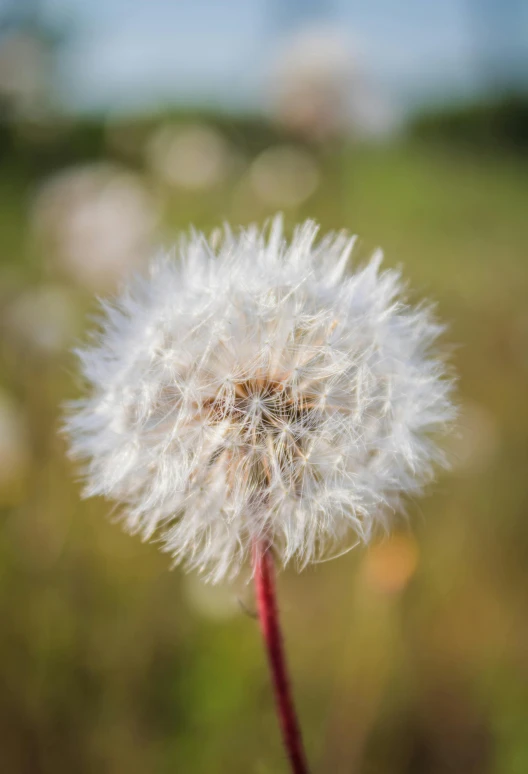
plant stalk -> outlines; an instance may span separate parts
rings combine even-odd
[[[293,774],[308,774],[308,767],[302,741],[300,729],[294,706],[285,656],[277,606],[273,558],[271,550],[267,543],[262,541],[255,543],[253,552],[254,568],[254,579],[259,621],[266,649],[274,689],[276,706],[284,744]]]

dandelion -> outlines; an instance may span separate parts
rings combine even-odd
[[[69,288],[57,284],[47,283],[40,286],[24,291],[9,304],[2,320],[2,324],[7,330],[11,339],[20,347],[27,348],[40,355],[49,357],[59,354],[71,345],[72,338],[79,329],[80,319],[78,310],[79,304],[75,293]]]
[[[112,289],[126,273],[143,264],[149,253],[154,230],[158,220],[158,211],[153,198],[139,176],[120,167],[105,163],[95,163],[75,166],[55,174],[40,187],[36,193],[32,216],[32,226],[40,246],[51,254],[56,267],[82,287],[98,292]]]
[[[314,158],[306,151],[299,147],[284,145],[280,145],[264,150],[253,162],[250,169],[250,180],[252,189],[257,195],[259,199],[267,204],[282,207],[295,207],[307,200],[317,189],[319,182],[319,171]]]
[[[286,746],[294,772],[307,771],[287,680],[275,602],[272,561],[304,565],[330,557],[388,526],[390,515],[402,508],[402,497],[419,493],[444,458],[434,439],[452,417],[449,379],[432,346],[442,330],[426,306],[412,308],[403,301],[400,277],[397,271],[380,271],[381,253],[353,273],[346,272],[355,239],[341,233],[316,240],[317,226],[311,221],[297,228],[289,245],[284,238],[280,217],[275,219],[268,232],[252,227],[234,234],[229,228],[208,240],[198,233],[181,242],[174,256],[162,256],[153,262],[148,276],[135,278],[114,303],[105,303],[103,320],[91,346],[78,353],[89,388],[87,397],[74,405],[67,421],[73,455],[85,461],[86,495],[102,495],[118,503],[126,529],[147,539],[157,539],[176,562],[199,570],[212,582],[236,576],[252,554],[259,613],[268,650]]]
[[[279,47],[274,58],[270,75],[270,107],[275,120],[290,131],[308,140],[317,142],[333,140],[348,134],[351,126],[351,101],[356,79],[355,63],[350,51],[350,44],[340,29],[333,26],[305,25],[288,35]]]
[[[269,81],[269,106],[272,118],[290,132],[313,143],[330,142],[352,137],[358,139],[377,139],[393,133],[401,127],[402,117],[365,65],[361,44],[344,34],[342,28],[307,24],[297,29],[284,40],[275,55]]]
[[[31,459],[31,453],[26,418],[8,393],[0,388],[0,505],[4,507],[17,501],[19,495],[23,494]]]
[[[222,183],[228,177],[234,160],[232,152],[227,141],[219,131],[210,126],[197,124],[181,127],[166,125],[157,130],[149,141],[147,148],[147,163],[156,177],[172,187],[186,189],[190,191],[208,191]]]

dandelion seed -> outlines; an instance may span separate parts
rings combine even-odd
[[[67,422],[74,456],[86,459],[86,495],[104,495],[120,504],[125,527],[147,539],[157,537],[175,561],[200,570],[214,581],[238,574],[255,541],[266,540],[282,564],[296,559],[300,566],[322,559],[358,539],[366,540],[402,506],[402,495],[418,493],[444,458],[431,438],[454,416],[442,362],[429,353],[441,329],[425,306],[414,310],[403,303],[398,272],[379,270],[380,257],[350,274],[344,273],[352,242],[343,233],[316,241],[317,227],[310,221],[297,229],[289,246],[283,238],[281,220],[275,219],[268,236],[253,227],[234,235],[227,228],[217,252],[201,234],[181,243],[175,256],[156,259],[147,278],[136,278],[114,304],[105,304],[105,317],[91,347],[79,352],[89,389],[88,396],[76,404]]]
[[[380,270],[381,254],[351,274],[345,271],[354,240],[341,233],[316,241],[317,226],[311,221],[297,228],[290,243],[284,239],[280,217],[275,219],[268,232],[252,227],[235,234],[228,228],[208,241],[199,233],[180,243],[175,255],[155,259],[148,277],[134,279],[114,304],[105,304],[102,325],[91,346],[78,353],[89,388],[87,397],[74,405],[66,426],[74,456],[85,460],[86,495],[102,495],[119,503],[126,529],[147,539],[157,538],[176,562],[201,571],[213,582],[237,575],[251,553],[261,622],[268,649],[286,745],[294,771],[307,771],[287,682],[275,604],[271,557],[284,564],[294,560],[301,566],[337,554],[359,541],[367,541],[378,527],[386,527],[405,495],[417,495],[444,459],[433,438],[452,420],[451,384],[432,348],[441,330],[426,307],[413,308],[405,305],[399,273]]]

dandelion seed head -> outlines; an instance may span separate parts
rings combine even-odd
[[[294,560],[301,566],[342,551],[345,545],[366,540],[402,506],[402,496],[418,494],[445,460],[434,439],[452,419],[451,384],[433,348],[441,329],[427,307],[411,308],[404,303],[399,272],[380,270],[380,253],[352,273],[346,271],[354,240],[341,232],[317,240],[317,226],[309,221],[297,228],[289,244],[284,237],[280,217],[266,231],[252,227],[233,233],[229,228],[207,240],[201,233],[182,240],[174,254],[161,256],[152,262],[148,276],[133,279],[114,303],[104,304],[104,317],[91,345],[78,352],[88,388],[86,397],[72,407],[66,425],[73,455],[85,461],[86,495],[102,495],[117,502],[127,530],[160,541],[176,562],[201,571],[213,582],[238,574],[255,540],[267,540],[284,564]]]

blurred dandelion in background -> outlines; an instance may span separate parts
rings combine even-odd
[[[475,402],[465,401],[459,406],[459,416],[457,422],[457,432],[450,436],[448,446],[453,469],[461,475],[476,474],[480,473],[489,467],[500,448],[500,433],[496,419],[491,411]]]
[[[70,168],[60,172],[42,184],[35,197],[33,212],[33,228],[37,241],[48,253],[57,270],[74,280],[79,286],[92,290],[111,289],[126,274],[144,264],[152,248],[155,230],[159,217],[158,209],[152,195],[139,176],[123,168],[107,163],[95,163]]]
[[[316,190],[319,183],[319,171],[316,161],[308,151],[300,147],[281,145],[276,145],[267,149],[257,156],[252,163],[249,174],[253,191],[259,199],[271,208],[294,207],[304,203]]]
[[[64,352],[81,330],[78,299],[73,289],[62,285],[47,283],[25,290],[14,298],[4,311],[2,319],[2,326],[6,335],[20,347],[28,347],[34,352],[44,355],[52,355]]]
[[[5,506],[10,504],[20,491],[28,473],[31,459],[28,430],[23,413],[16,403],[6,391],[0,389],[0,505]]]
[[[400,533],[393,536],[388,539],[370,547],[363,563],[363,573],[365,581],[374,591],[391,594],[403,591],[412,578],[418,566],[419,552],[416,540],[409,534]]]
[[[193,573],[185,576],[184,589],[184,594],[187,601],[192,610],[204,618],[213,621],[227,620],[239,614],[241,609],[231,585],[218,585],[204,584],[202,579]]]
[[[338,28],[307,25],[295,30],[285,39],[277,52],[271,75],[270,98],[273,114],[278,123],[302,137],[316,141],[327,141],[349,133],[351,122],[351,96],[355,75],[355,69],[347,41]]]
[[[354,46],[353,39],[336,26],[316,24],[306,24],[293,30],[283,40],[277,51],[270,75],[269,96],[269,108],[275,121],[294,135],[312,142],[327,143],[348,138],[360,139],[385,137],[397,131],[401,124],[401,117],[381,87],[364,73],[359,48]]]
[[[147,142],[147,165],[157,178],[169,186],[192,191],[204,191],[218,186],[223,183],[231,172],[234,157],[227,141],[218,130],[206,125],[186,125],[180,126],[162,125]]]
[[[10,108],[10,112],[18,118],[38,116],[40,112],[47,103],[49,80],[49,72],[51,63],[48,49],[44,41],[28,32],[18,31],[5,40],[0,48],[0,92],[1,98]]]

